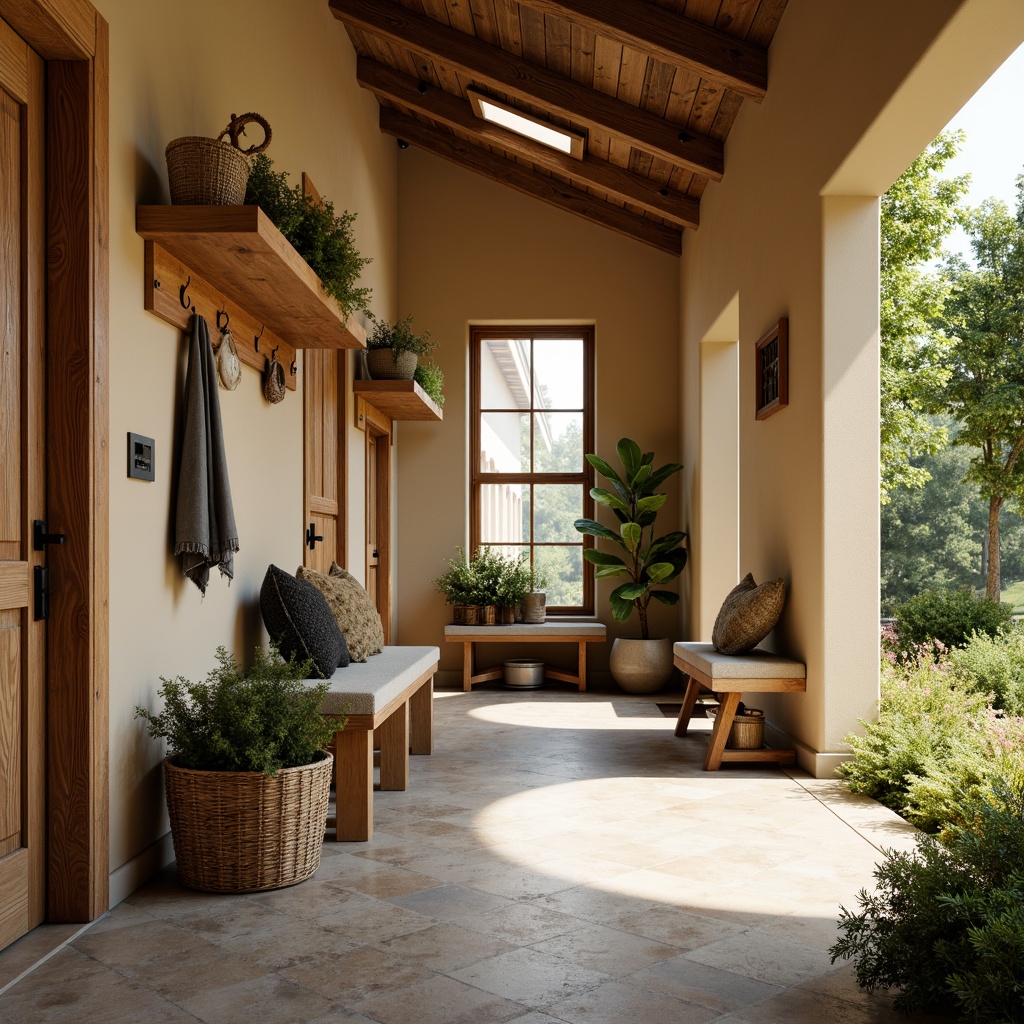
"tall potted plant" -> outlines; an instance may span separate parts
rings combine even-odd
[[[656,489],[683,466],[671,462],[655,470],[653,452],[643,453],[637,443],[624,437],[615,446],[624,471],[621,475],[596,454],[586,454],[586,459],[611,485],[611,489],[593,488],[590,496],[610,509],[620,523],[617,531],[588,518],[579,519],[573,524],[578,532],[614,543],[623,551],[622,555],[593,548],[584,549],[583,556],[596,566],[595,578],[626,577],[626,581],[614,589],[610,596],[612,615],[617,622],[627,622],[634,610],[639,614],[640,638],[615,638],[609,664],[614,679],[626,692],[651,693],[661,689],[672,675],[672,639],[650,639],[648,609],[652,600],[674,607],[679,601],[678,594],[660,587],[678,576],[687,562],[686,534],[677,530],[656,538],[653,524],[668,495]]]
[[[179,879],[187,886],[205,891],[243,893],[292,885],[313,875],[320,863],[334,758],[324,749],[345,720],[325,717],[319,712],[330,682],[306,683],[313,662],[284,661],[274,647],[269,654],[257,646],[253,666],[245,675],[223,646],[217,650],[217,666],[202,683],[180,678],[160,680],[164,709],[158,714],[137,706],[136,715],[146,720],[150,736],[167,740],[172,752],[165,760],[165,786]]]

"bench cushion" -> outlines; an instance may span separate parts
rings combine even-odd
[[[727,655],[720,653],[710,643],[678,642],[674,644],[674,652],[694,668],[712,679],[794,679],[805,678],[806,670],[803,663],[758,649],[753,650],[741,655]]]
[[[345,668],[336,670],[330,681],[330,689],[321,707],[322,714],[374,715],[421,676],[437,667],[439,660],[439,648],[435,646],[385,646],[380,653],[371,657],[364,663],[354,662]]]

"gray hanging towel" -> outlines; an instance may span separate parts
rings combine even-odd
[[[225,454],[216,370],[207,321],[194,313],[184,393],[184,431],[178,481],[175,532],[175,555],[182,555],[182,572],[205,594],[211,566],[216,565],[229,580],[233,578],[233,555],[239,548]]]

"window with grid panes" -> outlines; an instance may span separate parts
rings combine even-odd
[[[593,567],[582,558],[583,547],[593,544],[572,527],[576,518],[593,517],[592,472],[583,455],[593,450],[594,334],[593,326],[523,328],[479,327],[471,330],[471,552],[485,545],[509,557],[527,556],[536,570],[546,578],[548,614],[593,614]]]

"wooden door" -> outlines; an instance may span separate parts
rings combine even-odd
[[[386,643],[390,643],[391,600],[390,595],[390,448],[391,444],[390,421],[387,430],[369,420],[366,425],[366,589],[373,599],[381,618]]]
[[[42,61],[4,22],[0,21],[0,898],[0,949],[43,921],[45,910],[45,657],[46,643],[45,622],[36,619],[33,595],[34,574],[45,567],[45,553],[34,551],[32,521],[45,519],[44,486],[44,336],[43,77]]]
[[[303,361],[304,431],[304,466],[305,516],[303,528],[305,532],[304,566],[326,574],[333,560],[345,566],[344,485],[344,459],[343,412],[345,353],[334,350],[318,350],[306,349]]]

